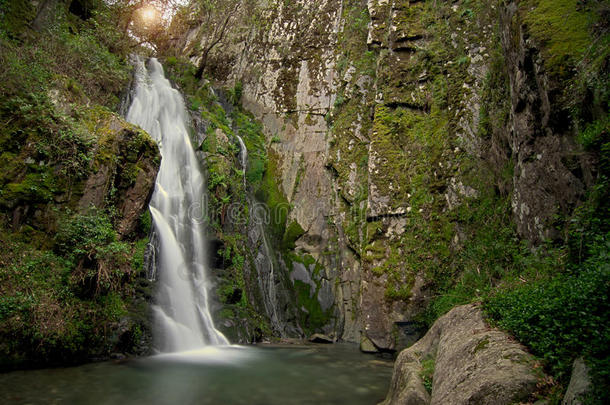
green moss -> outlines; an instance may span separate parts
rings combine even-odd
[[[36,17],[36,11],[30,2],[26,2],[18,0],[5,0],[0,3],[0,32],[5,35],[12,37],[17,37],[21,34],[28,28],[28,24]]]
[[[478,342],[473,351],[473,352],[475,355],[478,351],[486,349],[489,345],[489,336],[485,336]]]
[[[561,75],[572,74],[568,69],[575,66],[584,56],[592,41],[588,28],[595,22],[598,17],[586,8],[582,6],[578,0],[530,0],[523,3],[522,8],[529,31],[543,46],[547,68],[553,73]]]
[[[424,386],[428,392],[428,393],[432,393],[433,382],[433,378],[435,369],[435,356],[429,355],[421,361],[421,367],[420,376],[423,380]]]
[[[282,249],[286,250],[290,250],[295,248],[295,241],[305,233],[303,229],[297,221],[292,221],[286,230],[282,239]]]
[[[297,295],[297,304],[301,309],[299,313],[300,320],[299,324],[304,328],[306,332],[311,333],[318,331],[330,321],[330,310],[326,311],[323,311],[317,298],[317,291],[311,291],[311,286],[296,279],[293,284]]]
[[[278,156],[271,152],[267,161],[267,167],[259,189],[256,193],[256,197],[267,205],[268,213],[270,221],[270,228],[274,236],[277,240],[281,240],[286,231],[287,216],[291,208],[285,196],[278,186],[278,180],[280,176],[278,172]]]
[[[53,174],[46,171],[41,173],[31,173],[27,175],[24,180],[18,183],[9,183],[1,190],[0,197],[0,204],[7,206],[13,206],[24,202],[35,203],[42,203],[52,201],[54,196],[57,191],[56,179]]]
[[[446,141],[447,115],[440,111],[436,112],[431,116],[407,109],[399,108],[394,110],[384,106],[378,106],[376,109],[370,148],[375,153],[373,164],[383,166],[383,170],[373,176],[372,180],[377,187],[381,195],[390,197],[392,209],[403,207],[406,203],[419,210],[428,201],[425,194],[443,185],[443,177],[438,177],[439,165],[444,160],[442,155],[447,148]]]

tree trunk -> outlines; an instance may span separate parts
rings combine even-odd
[[[234,7],[228,12],[226,17],[221,27],[217,37],[215,38],[205,50],[202,56],[202,59],[195,74],[195,78],[199,80],[202,78],[206,65],[209,53],[215,46],[222,42],[227,29],[228,24],[233,16],[237,11],[239,7],[239,3],[236,3]],[[217,32],[215,28],[214,33]]]

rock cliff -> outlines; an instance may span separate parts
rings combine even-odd
[[[393,351],[418,334],[418,322],[434,294],[452,285],[452,280],[472,271],[468,252],[483,243],[479,227],[497,220],[496,226],[516,227],[515,238],[522,238],[534,246],[553,239],[559,243],[566,237],[559,230],[595,181],[595,157],[575,141],[576,127],[568,116],[564,93],[567,80],[552,72],[551,59],[540,36],[530,34],[535,18],[548,18],[530,11],[528,2],[466,1],[442,2],[382,0],[311,1],[251,3],[238,10],[223,41],[207,55],[207,72],[215,86],[240,89],[240,103],[262,123],[273,176],[289,208],[285,221],[302,229],[290,250],[277,253],[302,258],[281,269],[291,281],[319,278],[311,292],[320,302],[333,301],[331,315],[320,330],[350,341],[361,341],[382,351]],[[191,18],[175,33],[175,48],[197,65],[209,30]],[[492,206],[507,208],[513,218],[508,220],[499,212],[489,212]],[[306,256],[312,257],[317,266],[300,266]]]

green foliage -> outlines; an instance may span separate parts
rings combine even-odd
[[[84,215],[78,214],[67,217],[59,223],[59,228],[56,236],[57,250],[59,253],[70,256],[93,255],[99,247],[115,242],[117,238],[116,234],[108,217],[102,212],[100,212],[95,209],[91,209],[89,213]]]
[[[282,239],[282,249],[287,250],[291,250],[295,248],[295,241],[305,233],[303,229],[297,221],[292,221],[286,230]]]
[[[435,367],[435,357],[430,355],[421,361],[421,368],[420,377],[422,378],[424,386],[431,395],[433,383],[433,379]]]
[[[110,108],[118,108],[118,97],[127,84],[131,69],[126,62],[127,53],[133,51],[133,41],[117,28],[119,4],[110,5],[100,0],[93,0],[92,16],[85,21],[69,13],[66,4],[61,2],[39,33],[31,28],[35,10],[28,1],[0,0],[0,91],[3,96],[0,101],[0,240],[5,248],[0,254],[0,311],[2,318],[0,333],[0,367],[28,364],[46,365],[79,362],[91,356],[107,356],[111,350],[132,351],[137,342],[118,342],[117,322],[127,316],[134,320],[128,333],[141,336],[146,322],[145,309],[135,305],[135,269],[141,270],[146,240],[134,243],[119,239],[111,218],[116,210],[112,194],[104,202],[107,211],[94,210],[78,214],[72,213],[82,195],[86,177],[101,164],[113,162],[121,165],[109,194],[133,184],[143,161],[154,163],[156,148],[147,135],[130,127],[124,132],[126,147],[118,149],[117,132],[102,125],[116,119]],[[17,212],[10,230],[6,226],[13,214]],[[143,223],[144,230],[151,225]]]
[[[117,32],[115,23],[112,18],[118,18],[108,10],[113,7],[100,3],[93,18],[86,21],[71,22],[69,15],[62,12],[57,13],[58,20],[44,33],[30,32],[25,16],[21,16],[23,25],[18,31],[28,32],[28,39],[24,42],[18,43],[10,39],[15,29],[3,27],[0,21],[0,33],[8,32],[8,36],[0,35],[3,65],[10,68],[0,74],[4,86],[19,87],[27,91],[33,91],[32,83],[44,87],[54,83],[50,76],[72,78],[91,100],[113,107],[118,107],[118,96],[127,83],[130,69],[126,63],[127,47],[122,44],[128,41],[124,33]],[[27,8],[26,2],[6,0],[2,6],[11,10]],[[5,20],[12,18],[12,11],[4,15]],[[17,46],[19,51],[14,52],[11,48]],[[26,80],[16,80],[20,75]]]
[[[0,321],[2,325],[0,332],[0,367],[5,368],[26,364],[35,365],[64,364],[83,361],[92,353],[99,355],[113,348],[105,346],[110,340],[108,326],[126,314],[126,306],[129,301],[122,290],[99,295],[93,300],[78,297],[81,289],[72,283],[72,276],[76,270],[73,263],[51,251],[35,249],[29,240],[21,241],[18,233],[9,232],[0,226],[0,241],[4,247],[0,255]],[[95,232],[101,240],[105,231]],[[108,249],[115,248],[110,245]]]
[[[327,324],[330,318],[330,310],[326,311],[323,311],[317,297],[317,291],[312,291],[312,286],[296,279],[293,284],[297,295],[297,305],[305,310],[303,311],[299,311],[300,321],[300,325],[309,333],[314,333]]]
[[[522,254],[513,258],[513,267],[520,266],[526,270],[520,278],[506,284],[501,290],[489,292],[484,300],[486,310],[499,326],[508,330],[531,349],[533,353],[543,359],[548,369],[562,384],[567,384],[573,360],[582,355],[592,368],[595,393],[591,403],[602,403],[610,385],[610,359],[607,352],[607,343],[610,338],[610,311],[608,297],[610,282],[610,226],[607,220],[610,214],[609,201],[609,148],[601,147],[600,156],[598,183],[590,189],[586,201],[576,209],[568,222],[568,244],[555,254],[555,261],[546,260],[541,268],[539,261],[532,261],[532,255]]]
[[[148,237],[145,237],[136,241],[134,245],[134,251],[132,259],[132,268],[137,272],[141,272],[147,270],[144,268],[145,260],[145,255],[147,250],[149,246],[149,241]]]
[[[610,338],[610,306],[607,293],[610,288],[610,245],[600,246],[598,255],[587,260],[582,266],[577,274],[562,274],[547,280],[529,283],[494,295],[487,300],[485,308],[492,318],[497,320],[499,326],[508,330],[531,349],[534,354],[544,359],[551,371],[563,381],[568,380],[574,358],[583,354],[597,365],[595,370],[607,387],[609,382],[610,362],[606,353],[607,343]]]
[[[139,226],[141,234],[146,235],[150,234],[150,233],[152,229],[152,217],[149,210],[147,210],[141,214],[139,220]]]
[[[258,184],[262,181],[264,174],[266,166],[266,162],[261,158],[251,157],[246,174],[246,178],[249,184]]]
[[[595,121],[588,124],[583,131],[578,134],[577,141],[587,149],[595,149],[605,142],[607,143],[610,136],[610,114],[608,114],[601,119]]]
[[[112,292],[106,295],[98,297],[97,301],[101,308],[101,313],[105,316],[110,320],[115,321],[119,321],[121,317],[125,316],[128,313],[125,306],[125,302],[119,294],[115,292]]]
[[[35,10],[29,2],[18,1],[16,0],[2,0],[0,3],[0,32],[11,37],[18,37],[23,31],[29,22],[35,18]]]
[[[242,82],[238,81],[233,88],[229,89],[228,94],[228,98],[232,105],[235,106],[239,106],[240,104],[243,90],[243,86]]]
[[[92,139],[83,126],[70,117],[58,113],[47,97],[39,93],[33,93],[24,97],[14,96],[0,101],[0,115],[9,124],[0,128],[0,150],[12,153],[3,155],[6,159],[0,163],[5,167],[4,172],[0,177],[0,185],[10,181],[11,185],[2,190],[3,199],[12,203],[31,198],[35,201],[45,201],[50,199],[54,193],[66,186],[65,182],[80,179],[87,174],[92,155]]]
[[[286,231],[286,227],[287,217],[291,207],[283,193],[279,187],[277,179],[279,178],[277,163],[277,157],[271,153],[267,161],[267,165],[264,176],[261,182],[260,188],[256,191],[256,196],[258,200],[266,204],[270,221],[269,227],[275,240],[281,241]]]
[[[256,189],[262,181],[267,164],[267,154],[263,129],[261,123],[255,120],[252,115],[240,110],[235,110],[232,115],[233,120],[240,136],[241,136],[248,151],[248,161],[246,171],[246,179],[253,189]]]

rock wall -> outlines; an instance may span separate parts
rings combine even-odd
[[[501,32],[510,83],[511,108],[509,125],[504,134],[504,141],[510,145],[510,157],[514,162],[513,189],[511,205],[519,234],[533,242],[561,239],[561,235],[553,225],[555,217],[568,215],[583,198],[586,189],[592,185],[594,178],[594,164],[590,155],[584,154],[574,139],[574,129],[570,121],[570,114],[561,100],[561,82],[551,76],[545,67],[545,59],[541,52],[541,47],[530,34],[524,20],[526,15],[520,2],[510,2],[501,12]]]
[[[310,285],[324,312],[331,311],[332,319],[323,332],[330,333],[337,327],[342,335],[342,324],[347,323],[351,340],[356,339],[357,329],[351,316],[342,316],[346,312],[357,314],[352,295],[357,293],[359,281],[347,279],[339,283],[334,282],[342,276],[336,232],[331,224],[333,186],[331,173],[327,170],[328,136],[328,117],[334,102],[335,48],[341,21],[341,1],[331,0],[320,2],[278,2],[260,6],[261,19],[258,27],[244,26],[243,15],[238,18],[236,28],[229,33],[230,40],[214,51],[209,60],[232,60],[233,66],[222,79],[221,84],[229,88],[239,82],[243,87],[241,104],[261,121],[268,141],[268,154],[278,172],[272,174],[289,206],[278,207],[289,211],[286,224],[296,222],[304,231],[295,242],[296,257],[281,259],[277,264],[286,275],[277,276]],[[184,35],[183,52],[194,55],[193,61],[197,63],[199,55],[192,51],[200,40],[199,27],[194,27]],[[316,263],[306,263],[309,255]],[[337,310],[335,303],[346,309]]]
[[[471,207],[484,206],[490,193],[495,205],[509,200],[517,235],[535,246],[545,240],[560,240],[557,217],[569,215],[582,199],[594,176],[594,162],[574,141],[574,129],[566,120],[566,110],[558,95],[565,83],[554,80],[546,71],[542,45],[530,38],[525,22],[528,12],[523,3],[488,0],[443,2],[388,0],[330,0],[315,2],[301,0],[293,2],[261,2],[236,17],[224,43],[210,52],[208,74],[220,86],[231,88],[241,84],[241,104],[263,123],[269,156],[275,170],[272,174],[290,207],[286,224],[296,222],[302,230],[289,253],[299,257],[312,256],[316,265],[303,266],[298,260],[282,268],[291,282],[316,280],[313,294],[321,305],[333,301],[332,314],[322,331],[349,341],[361,342],[366,350],[395,351],[419,335],[421,316],[433,296],[472,270],[463,255],[464,247],[474,240],[477,226],[491,221]],[[178,34],[177,47],[196,64],[200,60],[205,31],[195,23]]]

